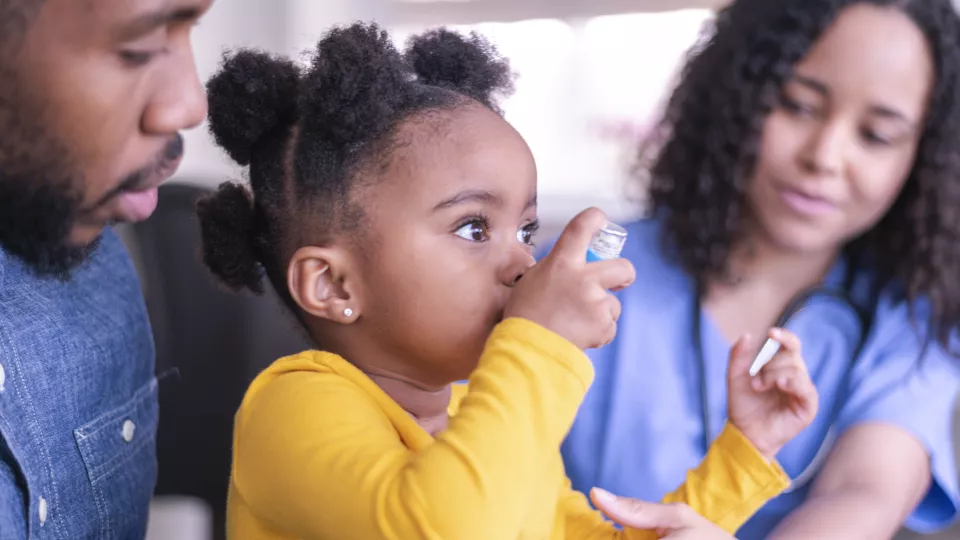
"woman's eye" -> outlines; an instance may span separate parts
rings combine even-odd
[[[472,221],[462,226],[455,231],[455,234],[460,237],[473,242],[482,242],[487,240],[487,232],[485,224],[479,221]]]
[[[815,109],[808,105],[802,103],[787,96],[782,96],[780,104],[784,109],[792,114],[800,116],[810,116],[815,114]]]
[[[871,130],[864,130],[863,136],[867,143],[871,145],[882,146],[889,146],[891,143],[891,138],[887,137],[876,132]]]

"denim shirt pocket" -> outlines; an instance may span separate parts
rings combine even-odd
[[[100,533],[97,538],[107,540],[143,537],[142,525],[138,515],[130,512],[130,508],[142,508],[145,513],[152,497],[157,475],[156,438],[158,422],[158,384],[155,376],[126,402],[73,431],[90,481],[99,517]]]

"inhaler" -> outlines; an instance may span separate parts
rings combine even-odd
[[[593,262],[618,258],[622,252],[627,236],[627,231],[622,227],[609,221],[606,226],[595,234],[589,245],[586,257],[588,262]]]

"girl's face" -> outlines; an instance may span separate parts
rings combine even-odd
[[[796,67],[782,90],[781,102],[765,119],[754,177],[748,189],[748,204],[763,234],[774,244],[789,251],[812,252],[834,249],[874,226],[896,200],[913,166],[924,125],[927,104],[935,78],[933,60],[924,34],[908,17],[896,9],[859,4],[845,10]]]
[[[502,317],[503,308],[518,277],[534,263],[531,238],[536,229],[536,169],[531,152],[521,136],[498,115],[476,104],[449,111],[433,112],[408,122],[400,128],[400,146],[393,154],[383,178],[358,194],[367,212],[369,246],[362,274],[364,290],[363,324],[368,325],[379,350],[396,361],[394,366],[377,366],[427,384],[443,384],[466,378],[475,367],[487,337]]]

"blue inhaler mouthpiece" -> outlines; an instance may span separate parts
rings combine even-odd
[[[595,234],[588,248],[586,257],[588,262],[593,262],[618,258],[622,252],[627,236],[627,231],[622,227],[609,221],[606,226]]]

